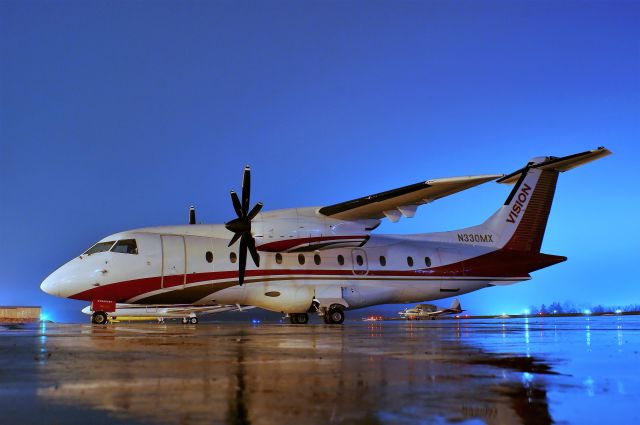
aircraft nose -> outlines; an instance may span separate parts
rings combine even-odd
[[[53,273],[43,280],[40,286],[41,290],[46,293],[52,295],[58,295],[59,291],[58,283],[56,278],[55,277],[55,273]]]

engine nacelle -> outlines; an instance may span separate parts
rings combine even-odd
[[[361,246],[372,230],[380,224],[380,220],[375,219],[350,221],[336,220],[319,213],[317,207],[307,207],[272,211],[258,215],[252,223],[252,230],[258,246],[258,250],[274,252],[280,252],[294,249],[298,251],[305,249],[300,243],[308,243],[310,251],[318,248],[312,245],[316,243],[326,248],[345,247],[354,247]]]

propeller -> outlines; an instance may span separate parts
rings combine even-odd
[[[240,245],[238,253],[239,261],[239,285],[243,286],[246,268],[247,252],[248,250],[255,265],[259,267],[260,258],[255,245],[255,240],[251,232],[251,222],[260,211],[263,206],[262,202],[258,202],[249,212],[250,198],[250,168],[247,164],[244,169],[241,194],[241,201],[236,192],[232,191],[230,193],[233,205],[237,218],[225,223],[225,227],[234,234],[228,246],[231,246],[240,239]]]

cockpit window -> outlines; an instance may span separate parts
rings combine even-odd
[[[137,254],[138,252],[136,241],[135,239],[127,239],[123,240],[120,240],[115,244],[111,250],[113,252],[132,254]]]
[[[114,243],[114,241],[108,241],[106,242],[100,242],[96,244],[83,253],[83,255],[89,255],[101,252],[109,251],[109,250]]]

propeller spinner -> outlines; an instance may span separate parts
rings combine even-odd
[[[247,250],[248,250],[256,266],[259,267],[260,258],[255,245],[255,240],[251,232],[251,222],[264,206],[260,201],[249,211],[250,199],[250,167],[247,165],[244,169],[241,194],[242,198],[241,201],[235,191],[230,192],[233,205],[237,218],[225,223],[225,227],[235,234],[228,245],[231,246],[240,238],[240,245],[238,254],[239,258],[239,276],[238,274],[239,285],[243,286],[246,268]]]

